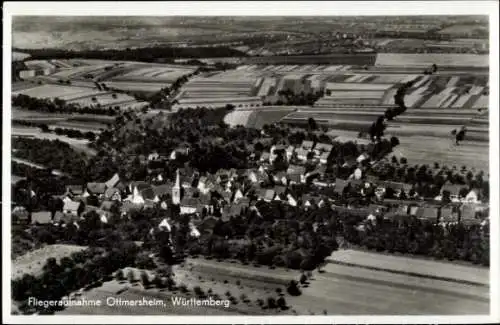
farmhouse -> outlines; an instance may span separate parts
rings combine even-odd
[[[63,208],[63,212],[66,214],[74,215],[75,216],[79,216],[83,210],[84,207],[83,206],[82,202],[70,201],[66,201],[64,204]]]

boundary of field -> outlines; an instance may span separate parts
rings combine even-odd
[[[488,287],[490,286],[480,282],[465,280],[457,279],[449,277],[442,276],[428,275],[415,272],[395,270],[387,268],[371,266],[364,265],[357,263],[353,263],[341,261],[329,260],[328,263],[335,264],[352,267],[356,267],[371,270],[386,272],[395,274],[399,274],[428,279],[444,281],[456,283],[476,286],[481,287]]]
[[[402,288],[418,290],[427,291],[427,292],[443,294],[452,294],[452,295],[474,300],[481,301],[490,302],[490,299],[471,294],[466,293],[462,293],[450,290],[434,288],[435,287],[428,287],[411,284],[404,284],[396,282],[392,282],[384,280],[377,279],[345,274],[341,274],[330,271],[323,273],[318,274],[323,277],[327,277],[330,275],[335,277],[340,278],[362,282],[384,285],[398,288]],[[482,285],[479,287],[488,287],[483,285]]]

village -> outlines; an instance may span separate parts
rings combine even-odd
[[[255,203],[259,201],[268,202],[277,201],[296,207],[311,209],[328,206],[337,211],[349,210],[366,218],[364,222],[369,222],[379,216],[386,218],[413,216],[443,225],[460,222],[467,224],[486,224],[488,204],[482,201],[482,189],[446,182],[439,190],[439,196],[423,198],[412,184],[387,180],[383,181],[364,173],[374,163],[365,152],[354,161],[347,162],[342,166],[352,171],[347,179],[329,177],[326,173],[327,159],[332,149],[332,144],[303,141],[300,146],[272,145],[269,151],[264,151],[257,157],[251,154],[260,168],[219,170],[214,174],[207,173],[203,174],[188,166],[178,169],[174,179],[168,179],[160,173],[151,175],[151,181],[141,180],[126,182],[117,174],[103,183],[92,182],[85,185],[67,185],[65,194],[53,197],[62,201],[59,211],[35,211],[30,216],[22,206],[13,206],[14,222],[38,224],[52,223],[56,225],[75,224],[89,212],[94,210],[105,224],[110,217],[126,217],[130,211],[152,208],[167,210],[177,206],[181,215],[190,215],[194,237],[200,236],[198,227],[204,227],[204,219],[216,218],[226,221],[241,214],[243,209],[256,209]],[[176,155],[189,153],[189,148],[177,148],[167,158],[155,152],[148,155],[146,164],[161,161],[166,162],[176,160]],[[289,167],[285,170],[275,172],[273,164],[283,158]],[[312,193],[299,193],[294,188],[306,184],[312,189]],[[163,224],[173,221],[164,219]],[[315,166],[311,171],[310,162]]]

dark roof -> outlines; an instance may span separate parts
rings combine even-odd
[[[101,204],[100,209],[109,211],[111,208],[115,203],[114,201],[103,201]]]
[[[335,181],[335,187],[334,192],[340,194],[342,194],[344,189],[349,183],[348,181],[343,180],[339,178],[338,177]]]
[[[84,191],[84,186],[82,185],[67,185],[66,188],[67,191],[73,194],[78,195],[82,194]]]
[[[276,186],[275,185],[274,190],[277,195],[284,194],[286,191],[286,187],[282,186]]]
[[[105,183],[101,183],[91,182],[92,183],[88,183],[87,186],[88,191],[92,194],[104,194],[106,190],[106,185]]]
[[[423,208],[419,208],[417,212],[417,217],[421,218],[437,220],[438,216],[438,208],[434,207],[421,207]]]
[[[295,173],[291,174],[288,174],[287,177],[291,182],[300,183],[301,181],[301,174]]]
[[[235,204],[228,206],[225,207],[222,212],[222,217],[225,218],[233,216],[239,216],[244,208],[245,208],[245,206],[239,203],[237,204]]]
[[[186,207],[198,207],[200,204],[200,200],[199,202],[198,198],[194,198],[190,197],[191,198],[186,198],[182,199],[181,204],[179,205]]]
[[[172,190],[172,185],[170,184],[161,184],[163,185],[154,186],[152,187],[155,195],[156,195],[159,197],[163,196],[161,195],[171,194]]]
[[[289,165],[289,166],[287,170],[287,174],[296,174],[301,175],[305,174],[305,172],[306,170],[304,166],[294,165]]]
[[[145,200],[153,200],[155,198],[155,194],[152,186],[148,186],[148,187],[143,189],[140,193]]]
[[[461,220],[470,220],[475,219],[475,206],[471,204],[465,204],[460,208],[461,216]]]
[[[445,184],[441,189],[441,193],[445,192],[443,191],[447,191],[451,194],[449,195],[458,196],[459,194],[461,189],[463,188],[467,188],[467,186],[465,185],[459,185],[449,184]]]
[[[442,207],[440,213],[441,211],[441,221],[446,222],[453,222],[458,221],[458,216],[457,214],[453,212],[453,208],[451,207]]]
[[[406,192],[410,191],[413,187],[413,185],[405,183],[388,181],[387,181],[380,183],[380,186],[382,186],[386,188],[391,188],[394,190],[403,190]]]

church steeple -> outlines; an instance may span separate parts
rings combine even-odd
[[[172,203],[177,205],[180,204],[180,197],[181,191],[180,180],[180,176],[179,169],[177,169],[176,174],[176,179],[174,187],[172,189]]]

